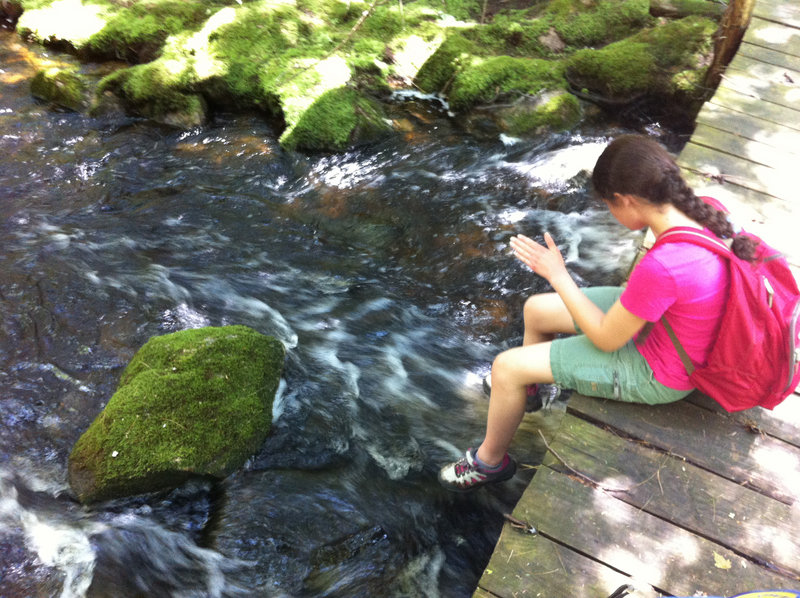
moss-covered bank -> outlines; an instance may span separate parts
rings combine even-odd
[[[91,59],[124,59],[131,64],[100,81],[95,104],[111,92],[123,101],[128,111],[184,128],[203,123],[214,109],[262,109],[282,127],[281,143],[288,148],[337,150],[391,132],[382,106],[391,89],[413,87],[444,95],[452,109],[463,114],[477,107],[498,106],[497,122],[510,133],[525,134],[541,127],[568,128],[575,124],[580,104],[561,96],[577,87],[584,97],[633,94],[656,94],[671,102],[683,102],[690,108],[707,91],[697,87],[707,64],[711,36],[723,6],[710,0],[557,0],[536,2],[523,9],[497,10],[504,5],[497,1],[442,0],[391,1],[365,0],[200,0],[189,2],[174,0],[5,0],[1,7],[17,6],[19,32],[30,39],[64,48]]]
[[[69,460],[69,482],[81,501],[90,502],[137,494],[177,486],[191,476],[224,477],[242,465],[263,444],[271,425],[272,404],[282,372],[285,351],[281,342],[242,325],[184,331],[150,339],[136,354],[124,372],[117,390],[107,405],[73,447]]]

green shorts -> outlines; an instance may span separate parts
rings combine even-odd
[[[677,401],[688,395],[691,391],[671,389],[657,381],[650,366],[638,351],[632,340],[616,351],[606,352],[598,349],[583,333],[552,341],[550,352],[551,368],[557,386],[575,390],[585,395],[638,403],[659,404]],[[622,293],[622,287],[593,287],[582,289],[590,300],[605,312],[615,303]]]

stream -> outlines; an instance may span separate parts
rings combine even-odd
[[[547,286],[509,256],[507,242],[512,234],[552,232],[580,285],[619,283],[640,236],[622,229],[588,191],[587,172],[611,136],[630,129],[608,118],[590,121],[578,130],[526,140],[475,137],[464,132],[439,101],[411,96],[398,98],[390,115],[401,134],[380,143],[334,155],[285,153],[266,120],[259,114],[220,114],[207,126],[183,132],[125,116],[97,118],[53,109],[31,98],[28,83],[38,67],[76,62],[70,57],[23,43],[12,31],[0,33],[0,597],[455,596],[470,596],[490,556],[503,523],[535,471],[525,466],[513,481],[467,495],[451,494],[438,486],[436,471],[482,438],[488,402],[479,384],[498,350],[520,343],[523,299]],[[74,500],[65,478],[70,448],[111,397],[126,363],[150,337],[192,327],[243,324],[281,339],[289,352],[268,441],[241,470],[221,482],[197,480],[171,491],[84,507]],[[512,448],[520,464],[536,466],[545,452],[538,432],[555,431],[565,406],[559,403],[548,412],[528,414]],[[101,73],[103,65],[83,64],[84,72]],[[672,139],[653,123],[648,131]]]

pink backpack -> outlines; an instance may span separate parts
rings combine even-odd
[[[785,258],[755,235],[744,233],[758,242],[755,261],[749,262],[736,257],[725,242],[715,236],[693,228],[676,227],[661,234],[653,247],[669,242],[688,242],[705,248],[727,259],[730,265],[730,296],[725,308],[718,337],[705,364],[693,364],[664,316],[662,320],[695,387],[718,402],[728,411],[737,411],[757,406],[772,409],[793,392],[800,382],[800,292]]]

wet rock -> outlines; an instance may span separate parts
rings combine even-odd
[[[395,579],[405,563],[390,547],[396,540],[381,526],[371,522],[362,505],[354,503],[343,486],[342,469],[325,472],[268,471],[248,474],[232,480],[226,491],[227,498],[220,507],[212,537],[215,546],[226,558],[253,563],[253,567],[242,572],[237,581],[240,585],[251,588],[253,595],[315,595],[362,596],[395,595],[387,591],[387,583]],[[247,505],[247,517],[242,516],[241,505]],[[295,500],[286,500],[286,496],[295,496]]]
[[[76,69],[49,68],[39,71],[31,81],[31,92],[33,96],[55,105],[75,111],[85,110],[89,105],[89,95],[88,87]]]
[[[498,117],[504,131],[513,136],[518,136],[534,133],[539,133],[546,129],[555,131],[568,130],[575,126],[581,118],[582,112],[580,103],[574,95],[561,91],[551,91],[524,98],[499,113]]]
[[[562,53],[566,48],[566,43],[561,38],[555,28],[551,27],[546,34],[541,35],[538,39],[543,46],[555,53]]]
[[[282,370],[285,351],[280,341],[243,326],[187,330],[150,339],[136,354],[124,372],[117,390],[104,409],[74,446],[69,459],[69,483],[83,503],[133,495],[177,486],[193,476],[223,478],[241,466],[247,458],[256,453],[269,432],[272,414],[272,404]]]

